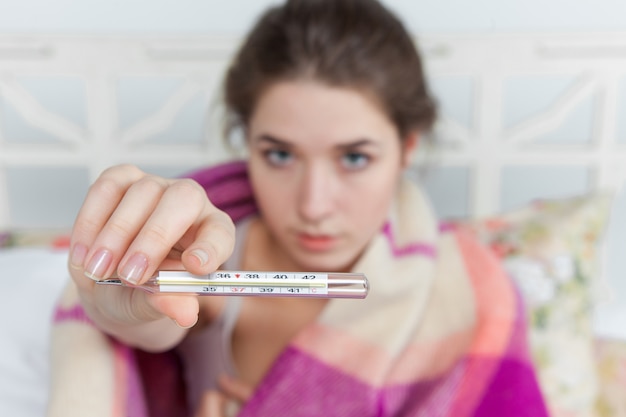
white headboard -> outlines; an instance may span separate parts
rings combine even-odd
[[[0,36],[0,229],[69,226],[88,185],[106,166],[129,161],[160,173],[171,174],[230,158],[222,145],[218,106],[220,78],[239,39],[211,37],[79,36],[4,36]],[[626,121],[626,85],[626,33],[598,33],[590,34],[430,35],[418,39],[433,87],[444,111],[436,133],[442,145],[433,155],[437,168],[424,181],[444,215],[485,215],[532,198],[584,192],[596,188],[618,188],[626,176]]]
[[[0,41],[0,229],[69,228],[92,180],[107,166],[123,162],[131,162],[160,175],[178,175],[190,169],[231,158],[222,145],[218,94],[221,78],[238,38],[195,37],[47,36],[1,36]],[[412,170],[433,198],[436,208],[445,216],[482,216],[541,197],[554,197],[584,193],[597,188],[620,189],[626,175],[626,33],[546,34],[432,35],[418,38],[432,87],[441,104],[442,116],[435,135],[441,147],[421,155],[435,162],[426,170]],[[626,262],[622,247],[626,237],[626,193],[620,193],[608,237],[606,277],[616,291],[616,302],[598,311],[598,332],[625,336],[622,325],[626,320]]]
[[[444,113],[439,137],[448,144],[440,160],[443,165],[461,165],[470,167],[470,213],[477,216],[492,213],[505,203],[501,196],[506,189],[502,183],[507,172],[502,170],[523,166],[534,167],[579,167],[588,169],[587,189],[618,188],[626,177],[626,123],[617,116],[626,114],[626,34],[591,34],[573,35],[541,34],[477,36],[467,37],[434,37],[425,41],[430,73],[434,78],[465,77],[472,83],[470,127],[461,125]],[[581,124],[581,118],[589,119]]]

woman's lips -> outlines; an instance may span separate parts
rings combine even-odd
[[[336,242],[336,238],[332,236],[328,235],[312,235],[304,233],[298,233],[298,241],[301,246],[305,249],[309,251],[318,252],[322,252],[330,250],[334,247]]]

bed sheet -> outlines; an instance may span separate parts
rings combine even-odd
[[[67,254],[65,250],[42,247],[13,247],[0,249],[0,281],[2,285],[0,295],[0,416],[32,417],[45,415],[49,378],[49,338],[51,319],[54,306],[63,287],[69,278],[66,267]]]

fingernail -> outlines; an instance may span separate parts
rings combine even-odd
[[[197,319],[196,317],[196,321],[192,324],[188,326],[184,326],[179,323],[174,319],[171,320],[179,327],[185,329],[189,329],[193,327],[197,324]]]
[[[99,280],[103,278],[112,261],[112,256],[111,252],[105,249],[101,249],[94,254],[85,270],[84,274],[89,278],[93,280]]]
[[[191,252],[191,255],[195,256],[199,261],[201,266],[205,265],[209,260],[209,258],[208,254],[204,251],[200,249],[196,249]]]
[[[127,281],[132,284],[137,284],[140,280],[147,268],[148,264],[148,260],[146,256],[140,253],[136,253],[130,257],[128,261],[120,272],[119,274],[121,278]]]
[[[78,269],[82,268],[86,255],[88,250],[86,246],[78,242],[73,248],[70,257],[70,264],[72,268]]]

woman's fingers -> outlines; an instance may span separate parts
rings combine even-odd
[[[198,320],[199,306],[199,302],[197,296],[191,295],[168,295],[160,294],[158,295],[147,295],[147,304],[157,312],[170,318],[176,322],[180,327],[187,328],[194,326]]]
[[[91,286],[82,276],[85,264],[93,254],[92,248],[94,242],[131,185],[144,176],[140,169],[127,165],[115,167],[105,170],[89,189],[85,200],[78,214],[73,227],[70,248],[69,265],[78,287]]]
[[[157,177],[145,176],[128,187],[126,193],[110,216],[93,243],[88,253],[84,272],[87,277],[96,280],[102,279],[109,276],[115,272],[119,262],[129,246],[159,203],[168,186],[167,181]]]
[[[200,274],[211,272],[227,259],[234,245],[234,227],[229,217],[217,209],[208,201],[205,191],[193,180],[170,181],[146,175],[132,184],[110,178],[114,172],[106,178],[97,181],[93,191],[88,197],[76,223],[75,238],[79,252],[88,246],[83,260],[85,276],[99,281],[116,273],[131,284],[140,285],[153,275],[159,265],[174,251],[184,252],[182,263],[192,272]],[[99,207],[93,201],[109,194],[116,207],[112,210],[109,203]],[[101,188],[118,190],[115,192],[101,192]],[[96,234],[84,230],[97,230],[99,226],[100,231]],[[72,263],[78,264],[79,256],[75,256]],[[90,223],[92,227],[84,227],[83,223]]]
[[[191,327],[197,320],[199,307],[197,297],[181,295],[151,295],[137,289],[96,286],[94,281],[104,279],[116,273],[131,284],[141,285],[152,276],[158,268],[185,269],[197,274],[206,274],[218,268],[229,256],[234,245],[234,226],[231,219],[208,200],[205,190],[191,179],[169,180],[148,175],[132,166],[118,166],[105,171],[92,186],[76,220],[72,234],[70,262],[71,275],[81,291],[81,296],[90,313],[96,312],[103,320],[112,319],[111,329],[120,323],[135,324],[169,317],[182,327]]]
[[[150,216],[124,254],[119,264],[118,271],[119,276],[133,284],[140,284],[153,275],[158,267],[174,248],[182,250],[191,245],[187,251],[191,258],[183,259],[183,265],[189,264],[190,271],[194,273],[207,273],[217,268],[231,254],[234,237],[234,227],[228,216],[217,209],[208,201],[205,191],[193,180],[178,180],[168,186]]]
[[[196,183],[190,180],[178,180],[168,184],[160,196],[157,204],[150,210],[149,217],[143,221],[139,229],[130,244],[124,245],[117,271],[120,277],[133,284],[140,284],[153,275],[156,269],[176,245],[183,235],[193,228],[208,201],[204,190]]]
[[[141,290],[130,288],[105,285],[97,285],[94,290],[94,301],[99,311],[114,322],[124,323],[133,325],[157,320],[167,316],[176,322],[180,327],[188,328],[194,325],[198,319],[199,304],[196,296],[184,295],[154,295]]]

